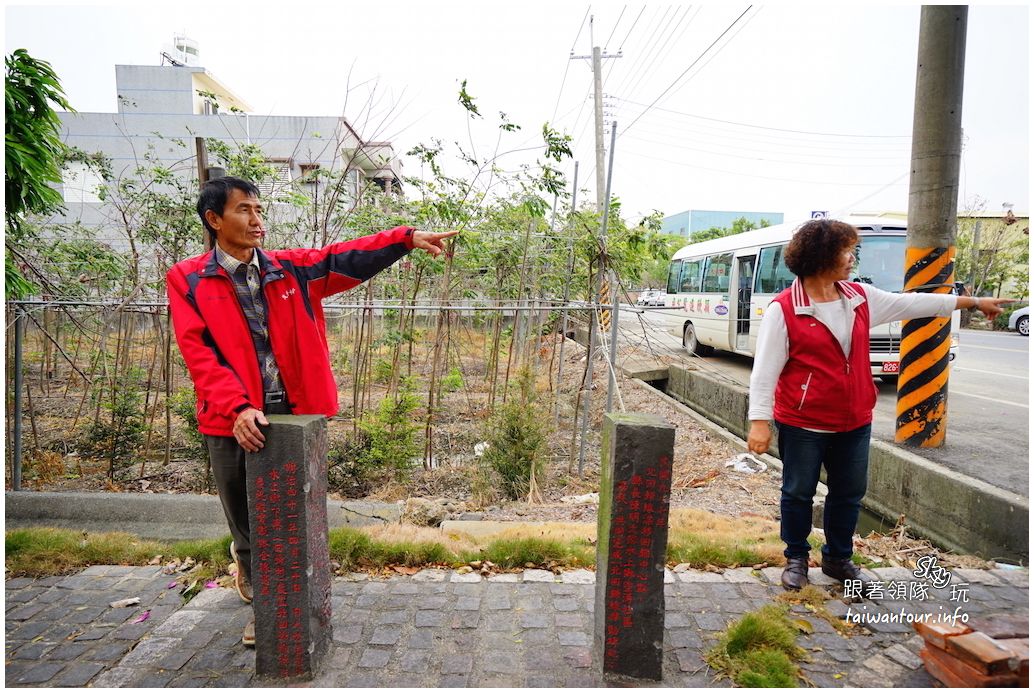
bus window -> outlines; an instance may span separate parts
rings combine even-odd
[[[902,291],[904,278],[904,261],[906,240],[906,236],[863,236],[860,243],[856,248],[857,264],[851,280],[872,285],[885,291],[896,292]]]
[[[755,293],[764,294],[776,294],[787,288],[792,284],[794,276],[783,263],[782,253],[785,246],[763,248],[760,252],[756,284],[754,289]]]
[[[670,294],[674,294],[678,293],[679,283],[679,275],[682,263],[682,260],[674,260],[671,264],[669,270],[666,293]]]
[[[695,259],[691,260],[684,260],[682,270],[680,287],[679,291],[683,293],[696,293],[701,291],[700,282],[701,268],[703,263],[703,259]]]
[[[702,291],[706,293],[723,293],[728,292],[730,274],[733,256],[732,253],[709,256],[706,261]]]

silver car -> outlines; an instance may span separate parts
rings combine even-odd
[[[1029,306],[1018,309],[1009,316],[1008,328],[1011,330],[1016,330],[1020,335],[1029,336]]]

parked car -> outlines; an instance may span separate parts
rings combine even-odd
[[[1024,336],[1029,336],[1029,306],[1018,309],[1011,314],[1009,318],[1008,327],[1011,330],[1015,330],[1020,334]]]
[[[653,306],[658,305],[663,305],[664,293],[659,290],[649,289],[645,289],[640,292],[635,305]]]

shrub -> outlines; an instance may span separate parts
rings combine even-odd
[[[343,441],[332,441],[328,454],[328,486],[346,496],[355,498],[365,496],[373,486],[376,468],[372,465],[370,456],[364,452],[369,446],[369,437],[360,430],[357,435],[349,436]]]
[[[464,383],[462,375],[458,367],[453,367],[449,372],[449,373],[442,378],[441,383],[442,389],[447,392],[454,392],[463,387]]]
[[[147,428],[140,389],[132,382],[139,368],[132,368],[122,379],[109,388],[103,388],[97,395],[101,400],[101,406],[108,414],[107,421],[103,416],[87,425],[83,438],[83,452],[99,459],[107,459],[109,464],[108,477],[113,480],[116,471],[132,464],[137,451],[143,445]]]
[[[518,388],[513,397],[499,408],[494,416],[489,419],[485,436],[490,445],[482,457],[482,462],[495,471],[499,478],[504,496],[513,499],[519,499],[527,496],[531,490],[533,481],[537,489],[542,474],[547,448],[546,422],[550,419],[536,407],[536,397],[531,371],[525,367],[518,374]]]
[[[388,383],[391,379],[393,371],[391,362],[383,359],[378,359],[373,366],[373,378],[375,382],[382,383]]]
[[[993,322],[993,330],[1008,330],[1009,319],[1013,312],[1028,305],[1026,302],[1018,302],[1016,303],[1003,305],[1003,313],[996,317]]]
[[[413,414],[420,405],[420,399],[414,394],[412,382],[408,379],[402,379],[396,397],[387,396],[380,403],[375,413],[364,413],[358,425],[363,438],[362,446],[356,450],[356,463],[360,469],[389,471],[400,479],[408,475],[413,459],[419,455],[422,449],[418,437],[419,426],[415,423]]]

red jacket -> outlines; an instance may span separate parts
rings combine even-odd
[[[399,227],[351,241],[332,244],[324,248],[259,251],[260,274],[267,311],[270,345],[280,371],[292,413],[332,416],[338,412],[337,386],[331,370],[321,299],[354,287],[397,261],[412,249],[412,227]],[[231,436],[233,423],[240,412],[248,408],[264,409],[263,388],[255,348],[231,278],[216,261],[214,251],[178,263],[166,274],[169,304],[177,341],[196,388],[199,431],[208,435]]]
[[[851,302],[854,312],[850,354],[845,355],[839,342],[825,325],[816,319],[808,297],[799,280],[795,280],[791,287],[773,299],[780,304],[786,325],[789,345],[788,359],[777,382],[773,416],[778,422],[796,427],[841,432],[850,431],[870,423],[877,396],[877,389],[871,376],[869,356],[869,312],[864,290],[858,283],[837,282],[838,290]]]

